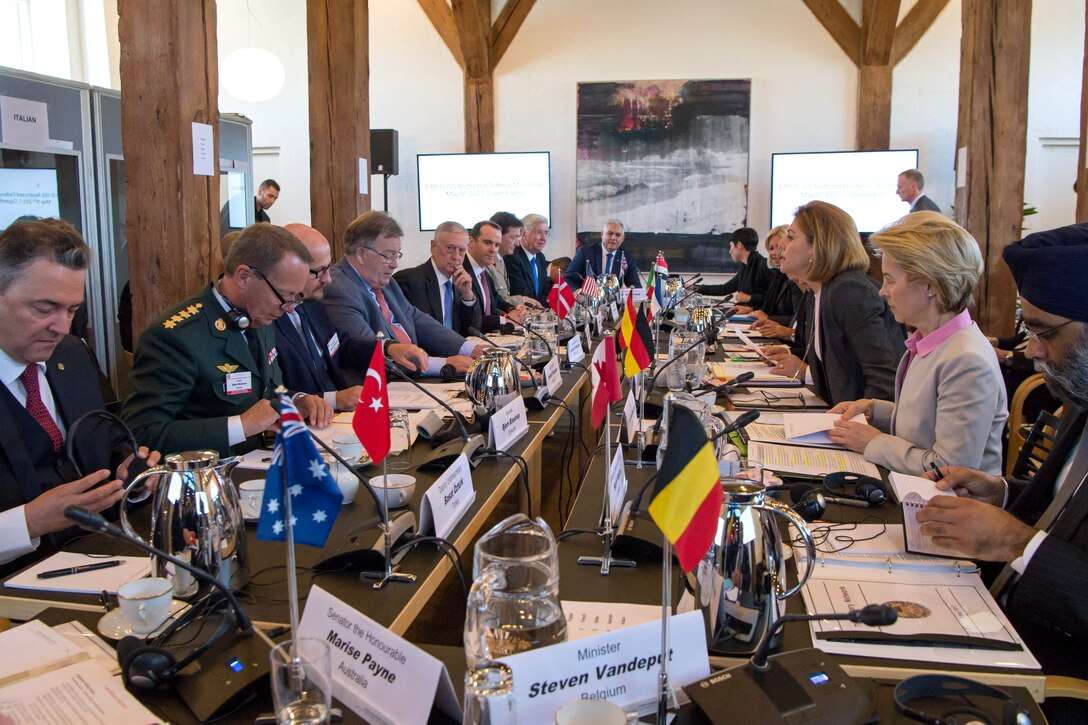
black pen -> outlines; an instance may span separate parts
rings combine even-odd
[[[944,476],[940,469],[935,462],[931,462],[930,465],[931,469],[935,472],[937,476],[937,480],[943,480]]]
[[[92,564],[78,566],[62,569],[46,571],[37,575],[37,579],[47,579],[115,567],[120,565],[122,561],[116,560],[111,560]]]

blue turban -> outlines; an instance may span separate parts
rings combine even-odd
[[[1088,322],[1088,222],[1031,234],[1021,240],[1008,245],[1004,250],[1003,257],[1010,270],[1021,295],[1033,305],[1051,314],[1077,321]]]

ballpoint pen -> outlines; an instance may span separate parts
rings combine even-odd
[[[122,561],[116,560],[110,560],[91,564],[78,566],[61,569],[42,572],[37,575],[37,579],[47,579],[115,567],[120,565]]]
[[[945,477],[942,472],[935,462],[931,462],[930,465],[931,468],[935,473],[937,477],[936,480],[941,480]]]

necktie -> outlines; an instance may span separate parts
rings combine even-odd
[[[328,372],[325,358],[317,342],[305,311],[298,308],[294,314],[299,320],[300,334],[309,352],[311,361],[318,379],[326,392],[331,392],[336,389]]]
[[[604,274],[612,274],[612,266],[614,254],[613,252],[608,252],[606,260]]]
[[[28,412],[31,416],[43,429],[51,439],[54,451],[60,451],[63,446],[63,436],[58,426],[41,399],[38,376],[38,367],[34,364],[29,364],[19,377],[27,393],[26,407]]]
[[[381,288],[374,287],[372,290],[379,305],[382,314],[385,320],[392,330],[398,343],[411,344],[411,340],[405,330],[401,327],[393,323],[390,311]]]
[[[487,316],[491,315],[491,295],[489,286],[487,280],[488,273],[482,270],[479,274],[479,282],[481,290],[481,294],[484,314]]]
[[[529,264],[533,278],[534,288],[534,295],[539,294],[540,288],[539,275],[536,263],[535,255],[529,256]]]
[[[453,329],[453,289],[451,280],[447,280],[444,284],[444,289],[445,293],[443,303],[443,326],[448,329]]]

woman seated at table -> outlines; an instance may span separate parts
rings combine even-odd
[[[1002,466],[1002,431],[1008,415],[1006,393],[993,349],[966,309],[984,264],[976,242],[967,231],[937,212],[918,212],[871,236],[870,243],[882,252],[883,285],[880,291],[899,322],[916,330],[906,341],[907,350],[898,366],[895,402],[864,399],[839,403],[830,410],[843,415],[829,435],[833,442],[864,455],[868,461],[896,471],[917,475],[933,466],[960,465],[1000,475]],[[858,414],[864,414],[871,424],[848,421]]]
[[[782,272],[806,283],[815,294],[815,304],[806,339],[794,341],[805,351],[799,358],[784,347],[768,348],[767,353],[777,364],[772,372],[808,382],[817,395],[831,404],[864,397],[891,400],[894,393],[895,371],[905,334],[878,293],[876,284],[867,274],[869,260],[854,222],[844,210],[825,202],[813,201],[799,207],[788,231],[786,244],[780,251]]]
[[[768,256],[768,266],[771,270],[772,278],[762,305],[758,307],[738,305],[731,310],[732,314],[749,315],[756,319],[752,329],[759,329],[765,326],[770,330],[784,327],[790,323],[794,316],[803,294],[797,284],[779,270],[780,248],[786,237],[788,225],[781,225],[772,229],[765,240]],[[778,328],[772,328],[771,323],[775,323]]]

